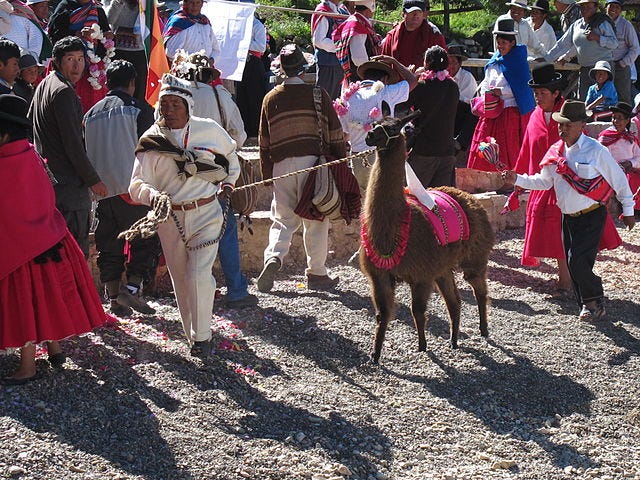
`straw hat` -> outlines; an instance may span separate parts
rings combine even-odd
[[[527,1],[525,0],[513,0],[504,4],[507,6],[513,6],[525,9],[526,10],[530,10],[531,8],[527,5]]]

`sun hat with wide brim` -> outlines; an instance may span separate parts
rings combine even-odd
[[[373,12],[374,12],[376,7],[375,0],[351,0],[351,4],[356,5],[354,6],[363,5],[367,7],[367,8]]]
[[[556,72],[553,64],[549,63],[541,63],[533,67],[531,71],[532,78],[528,82],[529,87],[534,88],[545,88],[552,91],[560,89],[563,79],[562,75],[558,72]]]
[[[517,7],[522,8],[525,10],[529,10],[531,9],[528,5],[526,1],[527,0],[513,0],[504,4],[507,6],[513,6]]]
[[[29,106],[23,98],[12,94],[4,94],[0,96],[0,121],[15,123],[27,127],[32,127],[32,122],[27,117]]]
[[[556,122],[561,123],[581,122],[585,122],[589,120],[593,112],[586,109],[584,102],[573,100],[566,100],[562,106],[560,111],[552,113],[552,117]]]
[[[613,112],[617,112],[621,113],[627,117],[628,118],[635,116],[635,114],[631,105],[625,102],[619,102],[614,106],[609,107],[609,110]]]
[[[581,4],[594,3],[598,4],[599,3],[598,0],[579,0],[575,2],[575,3],[579,5]]]
[[[598,61],[595,65],[589,72],[589,76],[594,80],[595,80],[595,72],[598,71],[602,71],[607,72],[608,76],[608,80],[613,80],[613,74],[609,62],[605,61]]]
[[[400,78],[398,72],[393,69],[392,65],[380,60],[373,60],[362,63],[358,68],[357,73],[361,80],[366,78],[367,71],[372,70],[377,70],[385,72],[389,76],[388,83],[393,84],[398,82]]]

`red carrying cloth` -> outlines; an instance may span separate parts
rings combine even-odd
[[[605,129],[599,134],[598,141],[604,145],[604,146],[608,146],[616,142],[621,139],[623,139],[631,143],[636,142],[636,137],[632,133],[627,130],[620,132],[616,130]]]
[[[312,14],[311,19],[311,31],[313,35],[313,33],[317,27],[318,23],[324,16],[316,14]],[[315,12],[334,13],[331,9],[325,2],[321,2],[315,9]]]
[[[413,65],[419,67],[423,66],[424,60],[424,54],[427,49],[433,46],[438,45],[447,50],[446,42],[444,36],[440,33],[434,32],[433,28],[426,19],[419,28],[411,32],[407,31],[404,22],[400,22],[391,30],[387,34],[382,49],[382,53],[396,58],[399,62],[406,66]]]
[[[344,163],[329,166],[341,198],[341,215],[347,224],[350,224],[353,219],[359,218],[361,210],[361,199],[360,190],[357,181],[350,168]],[[294,211],[300,217],[312,220],[324,221],[324,217],[316,208],[312,201],[314,193],[317,171],[310,171],[303,189],[300,200]],[[331,157],[326,157],[327,163],[335,159]]]
[[[55,195],[50,180],[34,147],[26,140],[19,140],[0,146],[0,188],[2,192],[0,198],[0,280],[4,278],[19,267],[47,250],[60,241],[66,235],[66,222],[55,206]]]
[[[42,264],[37,264],[33,261],[25,263],[6,277],[0,280],[0,349],[24,347],[27,343],[38,343],[49,340],[59,340],[72,336],[88,332],[105,323],[106,318],[84,256],[68,230],[59,250],[61,261],[57,262],[50,260]]]
[[[491,119],[484,117],[480,118],[475,130],[469,152],[468,167],[479,170],[493,172],[498,171],[497,167],[484,159],[479,150],[480,143],[485,141],[487,137],[494,137],[499,146],[500,160],[506,169],[514,169],[520,150],[531,112],[521,116],[517,107],[509,107],[504,109],[498,117]]]

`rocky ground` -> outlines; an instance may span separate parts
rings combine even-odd
[[[638,264],[640,229],[623,233],[624,248],[601,254],[596,268],[606,279],[608,320],[595,324],[577,321],[577,307],[572,300],[552,298],[553,265],[534,270],[519,266],[522,230],[503,231],[492,255],[489,274],[491,297],[489,341],[480,338],[475,304],[469,288],[460,281],[464,303],[460,349],[453,351],[447,346],[448,326],[442,300],[435,294],[429,308],[428,353],[418,353],[406,286],[398,289],[398,314],[388,333],[380,366],[368,364],[374,322],[366,280],[357,269],[339,264],[331,268],[343,279],[335,294],[307,291],[301,271],[284,272],[271,295],[260,294],[260,307],[241,311],[215,310],[216,356],[206,364],[189,356],[172,299],[155,300],[158,316],[134,316],[63,344],[70,357],[64,372],[48,371],[44,360],[39,361],[44,378],[24,387],[0,388],[0,478],[45,479],[416,479],[607,479],[640,478],[640,368],[640,321]],[[16,355],[0,357],[0,374],[9,374],[17,364]]]

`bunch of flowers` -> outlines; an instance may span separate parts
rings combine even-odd
[[[443,81],[450,77],[448,70],[441,70],[436,72],[432,70],[426,70],[421,72],[419,76],[419,81],[423,82],[436,80]]]
[[[88,80],[94,90],[101,90],[106,84],[106,69],[115,55],[115,42],[111,39],[105,38],[100,26],[95,22],[91,27],[92,31],[90,36],[94,43],[99,42],[103,45],[106,51],[105,56],[102,58],[95,54],[93,49],[87,49],[87,56],[90,62],[89,69],[89,75]]]

